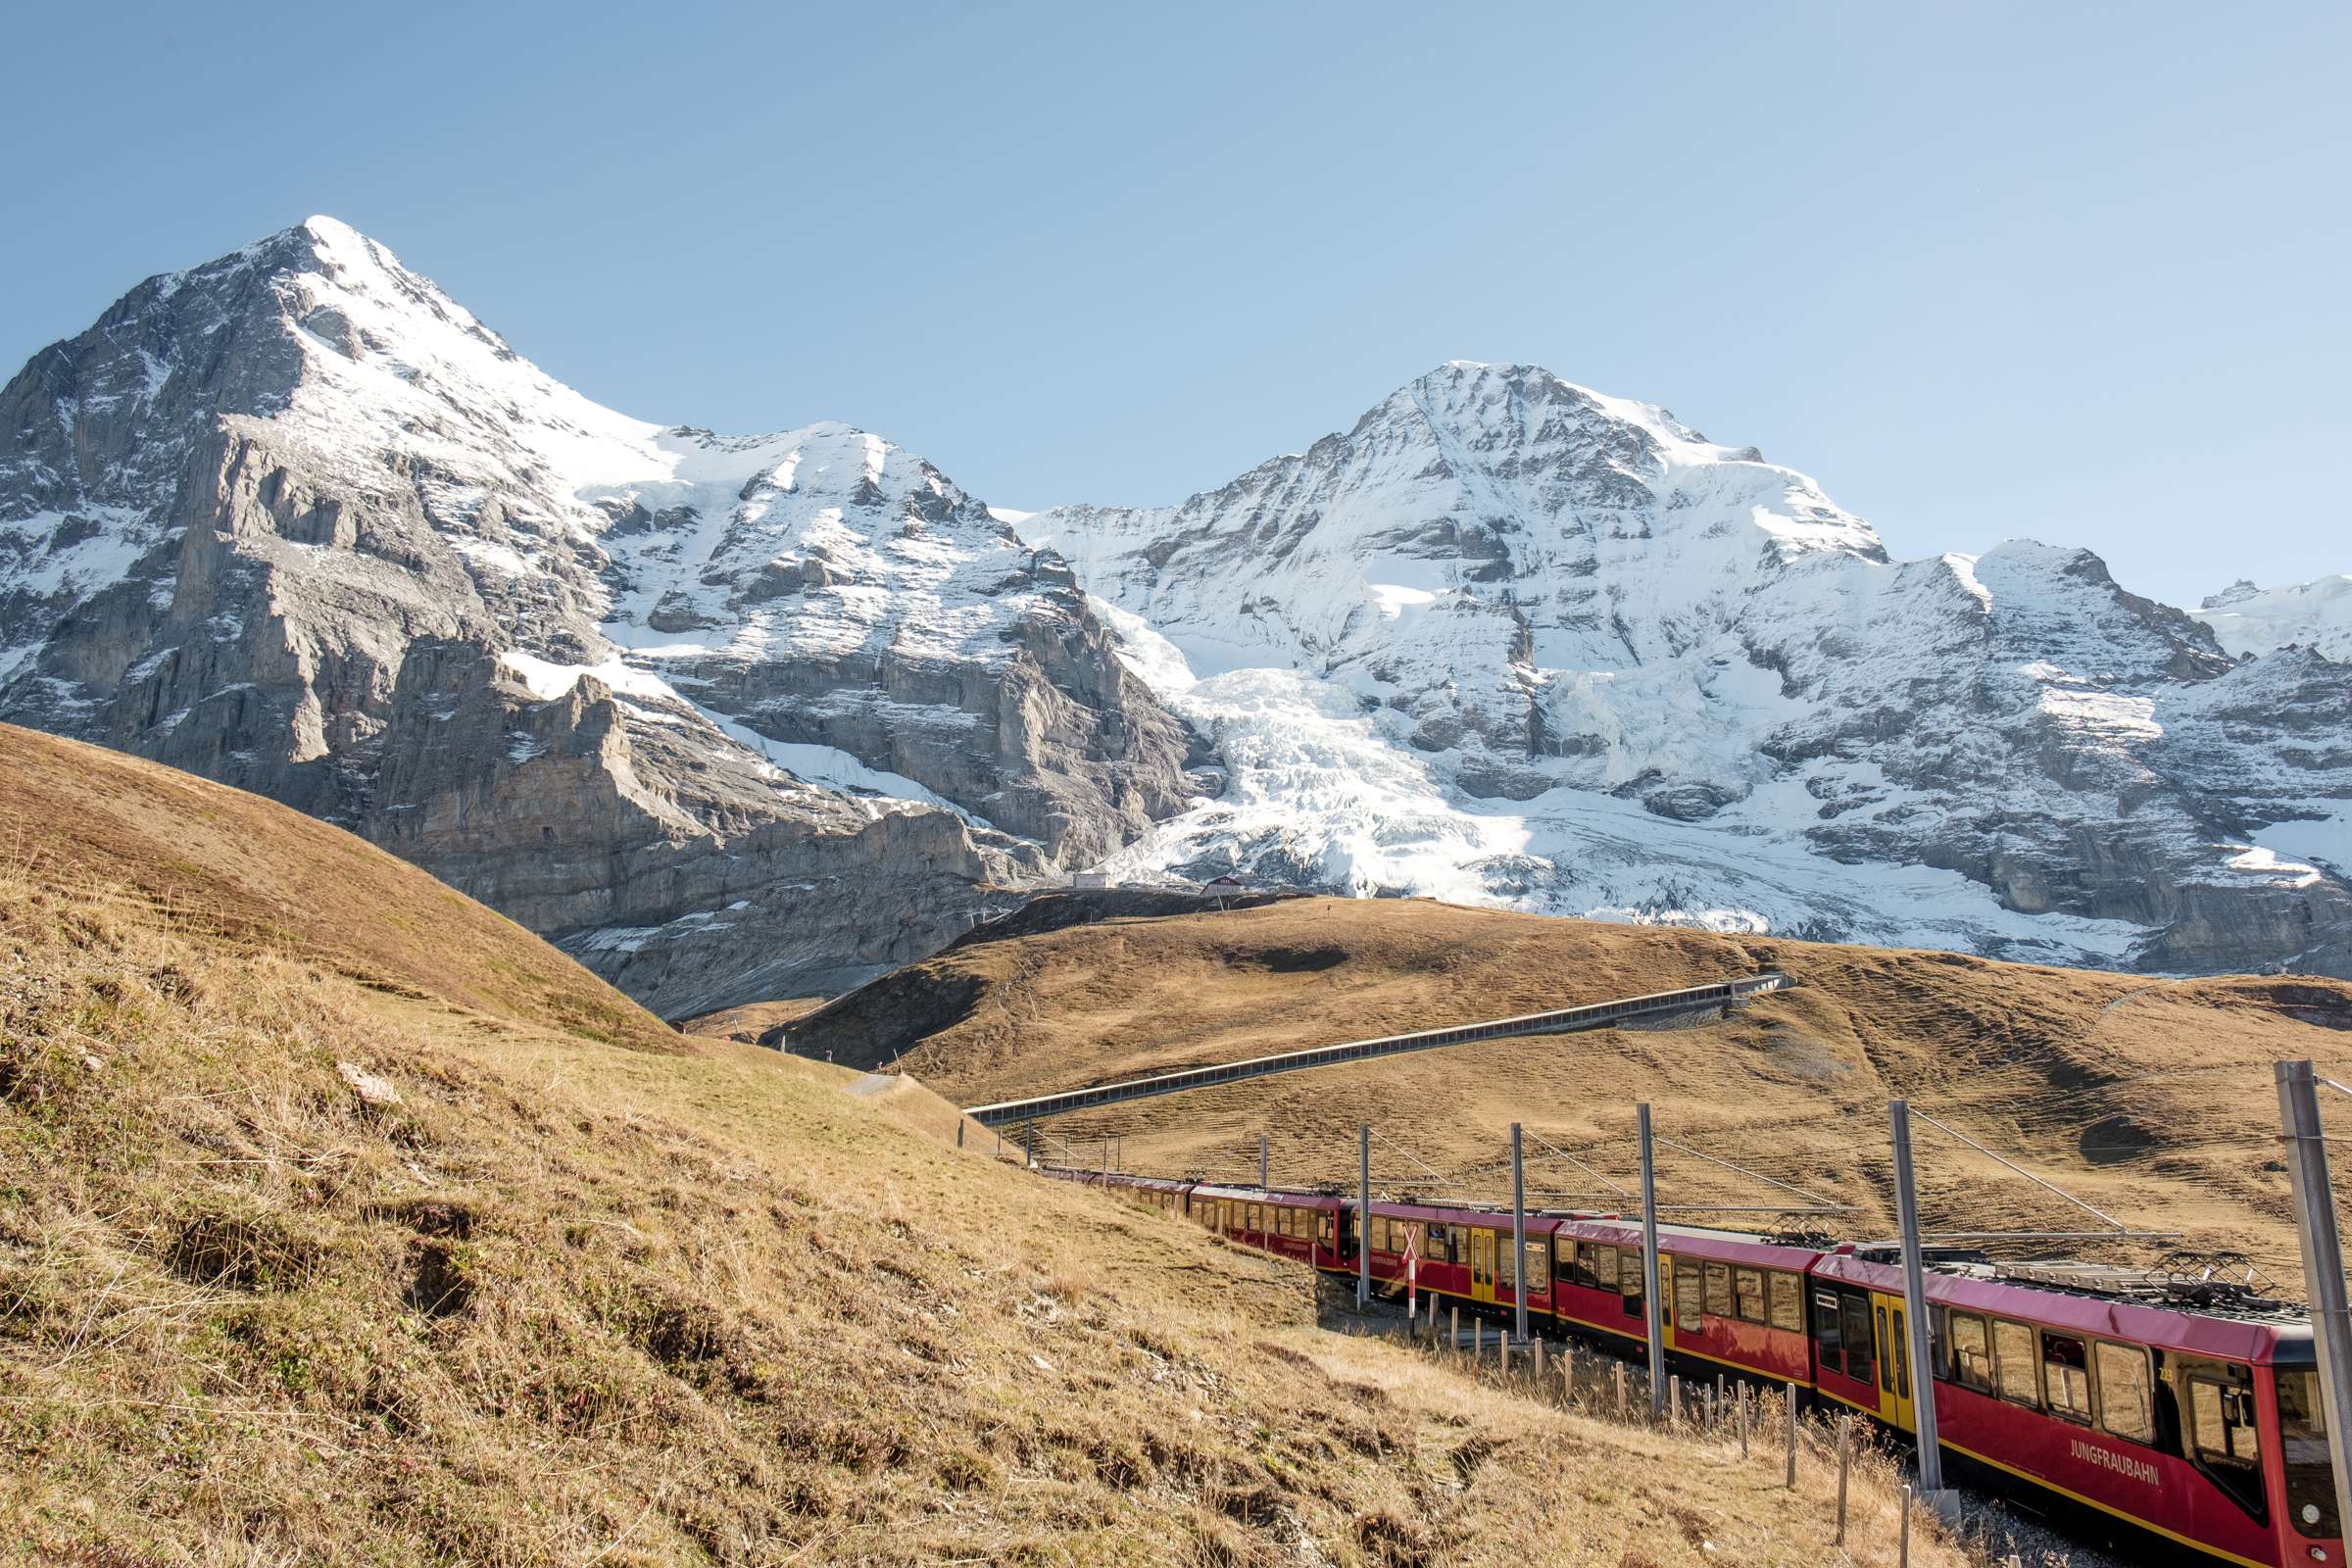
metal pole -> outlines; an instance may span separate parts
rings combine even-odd
[[[1642,1210],[1644,1298],[1651,1414],[1653,1421],[1664,1414],[1667,1390],[1664,1356],[1654,1163],[1650,1105],[1644,1102],[1637,1106]]]
[[[1514,1300],[1514,1337],[1524,1345],[1528,1335],[1528,1295],[1525,1200],[1523,1180],[1521,1125],[1513,1122],[1510,1129],[1512,1187],[1512,1227]]]
[[[1371,1249],[1369,1180],[1369,1123],[1361,1123],[1359,1127],[1358,1280],[1357,1285],[1357,1303],[1359,1310],[1368,1308],[1370,1294],[1370,1254]]]
[[[1903,1272],[1911,1399],[1915,1418],[1920,1492],[1933,1500],[1943,1492],[1934,1369],[1931,1357],[1931,1323],[1924,1286],[1924,1266],[1913,1171],[1909,1106],[1904,1099],[1895,1099],[1889,1106],[1897,1214]]]
[[[1258,1143],[1259,1183],[1261,1191],[1270,1190],[1269,1173],[1269,1158],[1268,1140],[1266,1135],[1261,1134]]]
[[[2340,1520],[2352,1521],[2352,1307],[2347,1304],[2345,1272],[2312,1061],[2291,1059],[2275,1065],[2302,1261],[2311,1301],[2319,1385]]]

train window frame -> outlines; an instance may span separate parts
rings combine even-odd
[[[2027,1408],[2039,1409],[2041,1405],[2039,1371],[2039,1348],[2035,1332],[2032,1325],[2006,1318],[1990,1316],[1994,1373],[1994,1393],[2003,1399]],[[2004,1329],[2022,1337],[2021,1348],[2014,1356],[2004,1338]],[[2028,1387],[2014,1387],[2013,1362]]]
[[[1525,1244],[1524,1273],[1530,1295],[1546,1294],[1550,1291],[1552,1278],[1550,1250],[1541,1237],[1528,1238]]]
[[[2185,1456],[2242,1510],[2259,1522],[2268,1523],[2267,1469],[2254,1398],[2252,1369],[2248,1364],[2219,1359],[2180,1357],[2174,1364],[2181,1385],[2182,1447]],[[2223,1449],[2208,1448],[2203,1442],[2207,1423],[2199,1406],[2204,1402],[2202,1391],[2210,1391],[2222,1415]],[[2231,1436],[2235,1431],[2247,1434],[2246,1451],[2240,1452]]]
[[[1327,1247],[1335,1245],[1336,1225],[1334,1211],[1326,1209],[1318,1211],[1316,1226],[1316,1240]]]
[[[1678,1332],[1704,1333],[1705,1289],[1702,1260],[1688,1255],[1676,1255],[1672,1257],[1673,1275],[1671,1298]]]
[[[1870,1298],[1859,1291],[1839,1290],[1838,1295],[1841,1341],[1844,1347],[1845,1376],[1854,1381],[1875,1386],[1878,1378],[1877,1337],[1873,1321]],[[1858,1338],[1855,1332],[1857,1318],[1861,1332]]]
[[[1494,1283],[1496,1290],[1510,1289],[1515,1295],[1518,1288],[1518,1263],[1510,1244],[1510,1233],[1497,1229],[1493,1232],[1495,1264]]]
[[[2093,1426],[2094,1416],[2089,1342],[2086,1336],[2040,1331],[2039,1335],[2040,1368],[2046,1412],[2068,1423],[2087,1427]],[[2066,1357],[2070,1354],[2078,1358],[2070,1361]]]
[[[1874,1346],[1877,1355],[1880,1388],[1888,1394],[1897,1393],[1897,1358],[1894,1352],[1898,1340],[1890,1325],[1888,1306],[1883,1301],[1873,1301]]]
[[[1585,1244],[1579,1248],[1580,1270],[1587,1268],[1586,1259],[1589,1254],[1592,1260],[1590,1271],[1593,1287],[1615,1294],[1620,1291],[1622,1256],[1621,1250],[1614,1245],[1604,1244]],[[1580,1284],[1584,1277],[1580,1272]]]
[[[1777,1330],[1801,1334],[1806,1331],[1804,1304],[1804,1284],[1801,1276],[1785,1270],[1767,1271],[1768,1322]],[[1783,1304],[1789,1308],[1794,1321],[1784,1321]]]
[[[2097,1405],[2096,1426],[2100,1433],[2143,1446],[2154,1446],[2156,1440],[2155,1380],[2146,1347],[2095,1339],[2089,1345]],[[2136,1367],[2138,1380],[2136,1403],[2141,1425],[2136,1431],[2116,1424],[2116,1406],[2109,1391],[2109,1363],[2119,1356]]]
[[[1432,1221],[1424,1228],[1424,1260],[1431,1262],[1446,1262],[1451,1260],[1448,1243],[1448,1228],[1445,1223]]]
[[[1842,1296],[1833,1288],[1816,1288],[1809,1298],[1810,1316],[1808,1336],[1813,1346],[1816,1361],[1823,1370],[1845,1376],[1845,1359],[1843,1342]]]
[[[1764,1277],[1765,1271],[1759,1268],[1740,1266],[1733,1269],[1733,1297],[1736,1316],[1742,1322],[1761,1324],[1767,1321],[1767,1312]]]
[[[1997,1395],[1998,1385],[1990,1324],[1984,1314],[1947,1308],[1944,1315],[1949,1344],[1945,1356],[1948,1366],[1947,1380],[1959,1387],[1989,1395]],[[1965,1346],[1971,1329],[1975,1341],[1973,1351]]]
[[[1702,1265],[1703,1307],[1707,1315],[1727,1320],[1736,1316],[1734,1305],[1730,1263],[1714,1259],[1704,1259]]]

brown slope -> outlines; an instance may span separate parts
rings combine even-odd
[[[2352,984],[2248,977],[2181,981],[2005,963],[1949,954],[1844,947],[1537,917],[1420,902],[1315,900],[1238,911],[1082,926],[962,946],[850,996],[789,1030],[792,1049],[901,1062],[966,1104],[1314,1044],[1499,1016],[1780,968],[1800,984],[1710,1028],[1661,1033],[1623,1031],[1457,1048],[1144,1102],[1061,1121],[1051,1131],[1081,1146],[1115,1131],[1133,1167],[1250,1172],[1260,1133],[1272,1135],[1278,1168],[1298,1180],[1352,1181],[1357,1122],[1382,1129],[1384,1182],[1418,1187],[1500,1157],[1513,1119],[1555,1146],[1610,1145],[1587,1160],[1625,1186],[1633,1102],[1651,1100],[1664,1132],[1855,1206],[1842,1231],[1882,1234],[1888,1226],[1886,1102],[1896,1094],[2141,1229],[2180,1229],[2195,1247],[2250,1250],[2280,1279],[2297,1274],[2277,1147],[2271,1062],[2284,1056],[2352,1057]],[[2096,1229],[2097,1221],[1929,1129],[1919,1147],[1933,1223],[1953,1229]],[[1782,1201],[1776,1189],[1670,1152],[1668,1200],[1743,1205]],[[1586,1201],[1611,1201],[1608,1184],[1562,1161],[1539,1175]]]
[[[12,725],[0,724],[0,851],[44,880],[110,889],[127,903],[183,925],[194,924],[255,953],[298,951],[367,984],[430,997],[453,1005],[516,1020],[549,1021],[613,1043],[663,1051],[678,1050],[674,1032],[564,956],[506,918],[348,833],[263,799],[167,766]]]
[[[1732,1560],[1794,1568],[1830,1550],[1830,1467],[1816,1454],[1795,1499],[1781,1492],[1778,1461],[1569,1417],[1371,1342],[1318,1333],[1306,1278],[1167,1218],[956,1151],[954,1112],[919,1088],[720,1042],[677,1041],[524,935],[388,859],[277,807],[105,754],[0,731],[6,852],[0,868],[0,1559],[123,1565],[340,1564],[1235,1563],[1670,1562],[1709,1539]],[[1893,1470],[1865,1472],[1858,1538],[1891,1550]],[[1914,1560],[1953,1568],[1959,1553],[1932,1543]]]

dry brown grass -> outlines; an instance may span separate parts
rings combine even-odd
[[[1375,1178],[1394,1191],[1437,1186],[1411,1155],[1448,1175],[1502,1159],[1510,1121],[1574,1152],[1630,1188],[1634,1102],[1651,1101],[1662,1132],[1856,1205],[1845,1235],[1891,1231],[1886,1102],[1896,1094],[2140,1228],[2179,1229],[2192,1247],[2246,1249],[2290,1288],[2298,1281],[2270,1068],[2280,1056],[2352,1057],[2352,984],[2250,977],[2183,981],[1993,962],[1956,955],[1808,944],[1530,916],[1413,901],[1312,900],[1237,911],[1084,925],[1010,941],[969,943],[890,978],[876,1006],[852,998],[797,1029],[794,1047],[889,1056],[968,1104],[1120,1076],[1784,969],[1801,984],[1703,1030],[1607,1032],[1463,1047],[1222,1087],[1063,1118],[1050,1130],[1092,1156],[1099,1136],[1119,1132],[1130,1169],[1254,1177],[1256,1137],[1269,1132],[1278,1180],[1354,1182],[1356,1124],[1380,1128]],[[1924,1127],[1917,1146],[1929,1223],[1985,1229],[2096,1228],[2098,1222]],[[1666,1200],[1749,1205],[1787,1200],[1774,1190],[1668,1150],[1662,1168]],[[1619,1203],[1596,1179],[1557,1161],[1534,1172],[1561,1202]],[[2110,1256],[2147,1261],[2162,1248],[2109,1248]],[[950,1009],[927,1008],[922,994],[956,1000]],[[912,1039],[896,1020],[927,1020]]]
[[[756,1043],[761,1034],[799,1019],[824,1004],[825,998],[813,997],[748,1004],[681,1020],[678,1025],[680,1032],[701,1037],[732,1040],[738,1043]]]
[[[1775,1468],[1557,1411],[1387,1345],[1320,1332],[1304,1272],[1219,1244],[1189,1226],[956,1150],[954,1113],[921,1092],[759,1051],[609,1029],[630,1010],[578,982],[542,1015],[459,952],[369,947],[419,891],[401,867],[346,853],[347,906],[308,949],[296,924],[269,942],[220,911],[298,904],[246,861],[219,903],[159,908],[150,879],[106,880],[130,858],[121,825],[98,824],[96,844],[28,833],[0,874],[0,1549],[22,1563],[184,1564],[1406,1563],[1561,1562],[1610,1568],[1693,1561],[1694,1531],[1748,1565],[1833,1561],[1819,1467],[1793,1502],[1775,1490]],[[76,748],[95,799],[157,810],[155,768]],[[235,797],[280,857],[307,823]],[[1940,1544],[1915,1558],[1927,1568],[1961,1560]]]

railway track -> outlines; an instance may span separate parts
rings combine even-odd
[[[1108,1082],[1047,1095],[963,1108],[963,1114],[986,1126],[1001,1127],[1078,1110],[1287,1072],[1404,1053],[1498,1039],[1578,1032],[1734,1004],[1794,984],[1785,973],[1768,972],[1723,983],[1612,1000],[1519,1016],[1347,1042]]]

